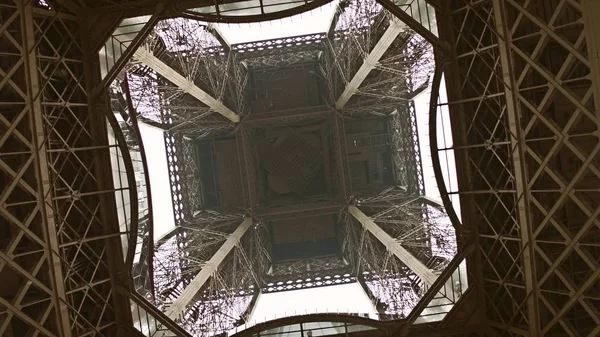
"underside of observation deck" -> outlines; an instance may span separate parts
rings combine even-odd
[[[245,23],[283,18],[326,5],[327,1],[272,2],[142,1],[0,0],[0,336],[177,336],[226,334],[247,322],[261,294],[357,282],[377,309],[377,329],[359,332],[367,335],[440,336],[596,336],[600,334],[600,195],[599,155],[600,95],[599,23],[600,5],[591,0],[342,1],[336,5],[326,32],[229,45],[217,23]],[[149,175],[140,130],[142,123],[163,131],[175,228],[162,238],[154,238]],[[432,91],[428,141],[442,203],[426,196],[414,97]],[[449,157],[456,161],[457,185],[447,175]],[[441,130],[452,135],[450,144],[441,140]]]

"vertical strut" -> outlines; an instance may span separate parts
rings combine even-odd
[[[600,20],[597,19],[600,17],[600,2],[593,0],[582,0],[582,10],[586,37],[587,49],[589,54],[589,58],[592,78],[592,85],[594,92],[594,97],[600,97]],[[600,99],[594,99],[596,116],[600,117]]]
[[[41,91],[36,50],[35,26],[33,20],[33,1],[21,0],[18,5],[22,15],[22,27],[24,35],[22,52],[25,59],[28,97],[28,108],[31,115],[31,131],[33,135],[33,144],[32,148],[37,166],[38,200],[46,243],[46,251],[53,291],[53,301],[56,307],[57,323],[61,336],[71,337],[71,330],[69,319],[69,310],[66,295],[59,248],[52,204],[52,189],[46,151],[44,128],[44,113],[41,100]]]
[[[527,293],[527,304],[530,336],[540,336],[540,321],[537,294],[537,287],[535,281],[535,266],[534,259],[535,255],[529,208],[529,201],[524,162],[524,147],[525,143],[520,122],[521,115],[515,92],[517,88],[510,56],[510,34],[507,26],[503,1],[499,0],[493,0],[494,19],[498,37],[498,44],[500,51],[500,62],[502,71],[506,104],[505,108],[509,124],[512,161],[514,167],[515,183],[515,196],[517,203],[517,217],[519,224],[523,251],[522,256],[524,268],[525,285]]]

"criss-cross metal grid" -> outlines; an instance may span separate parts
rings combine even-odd
[[[114,207],[114,193],[125,187],[113,188],[110,174],[102,164],[110,161],[108,154],[116,145],[109,144],[106,137],[106,120],[100,112],[91,113],[88,98],[90,88],[86,80],[85,49],[79,24],[74,16],[41,10],[36,3],[30,1],[2,2],[0,37],[2,59],[0,70],[1,76],[2,126],[0,168],[2,184],[0,220],[7,234],[1,253],[1,273],[10,286],[2,290],[0,335],[88,336],[113,336],[117,331],[117,321],[127,322],[128,308],[112,287],[119,280],[115,273],[125,264],[119,237],[124,234],[117,225],[116,213],[107,212],[108,207]]]
[[[595,187],[598,183],[598,119],[594,83],[597,79],[589,49],[590,33],[583,24],[587,1],[461,1],[451,5],[451,22],[445,27],[454,33],[457,56],[454,67],[446,70],[449,92],[449,105],[454,125],[460,125],[455,134],[453,147],[464,175],[458,192],[467,208],[463,221],[477,227],[482,265],[480,270],[487,318],[497,335],[523,336],[565,335],[570,336],[596,336],[599,332],[599,315],[597,310],[598,262],[598,205]]]
[[[503,335],[567,334],[572,336],[597,334],[598,317],[595,311],[598,266],[592,257],[597,255],[595,187],[597,142],[594,94],[589,75],[597,76],[595,62],[588,54],[592,38],[583,27],[590,27],[589,1],[565,0],[561,1],[458,1],[437,21],[448,30],[439,31],[443,40],[456,42],[459,68],[447,68],[445,75],[450,84],[450,105],[454,114],[453,126],[457,135],[453,148],[464,168],[460,184],[462,205],[475,205],[463,211],[466,228],[472,223],[485,224],[477,229],[483,281],[491,326]],[[19,199],[2,209],[2,216],[18,231],[11,244],[37,234],[39,247],[46,247],[43,231],[33,219],[40,210],[32,167],[39,155],[32,154],[35,137],[29,128],[32,112],[12,107],[29,105],[23,67],[43,69],[44,90],[57,85],[45,77],[58,78],[63,71],[53,70],[50,61],[81,63],[83,56],[66,47],[72,40],[79,41],[80,30],[73,17],[61,11],[76,5],[53,6],[61,12],[33,10],[24,12],[22,6],[2,3],[2,43],[19,47],[25,40],[10,27],[20,26],[25,17],[32,17],[41,41],[63,47],[53,50],[54,55],[69,55],[64,57],[43,55],[38,64],[26,58],[19,48],[3,50],[2,79],[3,94],[4,108],[2,116],[5,129],[2,146],[26,146],[15,151],[2,151],[2,175],[9,184],[1,191],[6,200]],[[44,112],[54,103],[59,123],[47,123],[59,130],[67,149],[91,152],[110,147],[96,142],[97,148],[84,150],[77,147],[86,142],[76,132],[98,132],[88,127],[94,115],[73,113],[80,122],[70,121],[81,127],[63,126],[68,113],[87,111],[83,103],[72,100],[58,101],[58,96],[70,96],[68,91],[55,90],[45,98]],[[11,297],[9,310],[2,315],[4,334],[14,327],[8,321],[19,321],[44,335],[56,335],[57,326],[46,327],[36,321],[26,309],[46,302],[40,301],[24,307],[15,306]],[[4,267],[22,274],[36,287],[49,281],[34,272],[19,269],[20,265],[46,248],[30,249],[31,254],[5,250]],[[84,162],[84,154],[47,145],[46,151],[65,152],[50,164],[50,171],[62,162],[78,167],[70,159]],[[55,193],[73,210],[94,192],[70,193],[70,200],[63,194]],[[95,234],[83,226],[77,228],[81,240],[71,244],[82,252],[93,245],[84,242]],[[66,83],[84,87],[80,69],[65,66],[66,73],[79,80]],[[70,179],[94,180],[87,164],[79,164],[86,175],[75,175]],[[87,318],[74,321],[92,324],[92,311],[72,313]],[[43,257],[39,259],[37,272],[44,273],[49,266]],[[38,322],[54,316],[46,306]],[[50,27],[68,25],[68,32],[57,33]],[[106,257],[87,253],[92,262],[90,266]],[[400,1],[398,5],[405,10],[416,2]],[[21,213],[28,203],[33,207],[29,217]],[[74,287],[75,293],[94,292],[87,288]],[[107,270],[106,263],[99,263],[98,271]],[[116,11],[127,4],[114,2]],[[92,219],[98,210],[82,216]],[[68,137],[64,130],[78,129]],[[63,270],[77,264],[65,263]],[[84,275],[89,280],[100,274]],[[62,181],[60,188],[69,186]],[[445,6],[436,4],[439,11]]]

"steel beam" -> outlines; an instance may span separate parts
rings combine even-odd
[[[220,42],[222,46],[227,52],[231,51],[231,45],[217,25],[213,23],[209,23],[208,26],[209,29],[215,38]]]
[[[541,330],[538,303],[538,294],[535,279],[535,246],[530,219],[529,200],[530,192],[527,187],[524,158],[525,154],[524,147],[526,143],[522,133],[520,122],[521,116],[520,107],[517,102],[516,85],[510,54],[510,34],[506,22],[504,3],[500,0],[493,0],[494,21],[498,36],[498,45],[500,53],[500,62],[502,69],[507,116],[512,150],[511,153],[515,179],[514,180],[517,204],[517,213],[523,250],[522,255],[524,270],[524,280],[528,296],[526,301],[529,324],[529,332],[531,336],[539,336]]]
[[[226,257],[235,247],[239,242],[242,237],[251,226],[253,222],[253,218],[245,218],[234,232],[229,236],[225,242],[210,259],[205,264],[201,271],[197,274],[187,287],[183,290],[181,294],[166,311],[166,315],[171,319],[175,319],[181,316],[186,307],[193,299],[198,292],[208,280],[217,270]]]
[[[362,224],[363,228],[367,230],[391,252],[397,257],[418,276],[419,276],[428,287],[432,286],[437,278],[433,271],[426,266],[403,247],[392,237],[382,229],[369,217],[363,213],[360,209],[353,205],[349,205],[348,208],[349,213]]]
[[[53,300],[57,319],[56,323],[61,336],[68,337],[72,334],[69,316],[69,311],[65,288],[65,281],[62,269],[61,253],[57,236],[57,228],[53,206],[52,182],[48,162],[46,139],[46,135],[44,131],[44,109],[42,105],[42,97],[38,66],[38,61],[36,53],[38,41],[36,41],[34,20],[33,22],[32,1],[19,1],[19,7],[21,11],[24,36],[24,45],[22,50],[26,65],[28,100],[27,104],[31,115],[31,128],[33,139],[32,149],[37,167],[36,173],[38,185],[38,200],[40,207],[42,226],[46,242],[46,252],[48,260],[50,276],[53,292]]]
[[[297,204],[286,206],[282,206],[256,210],[256,217],[263,221],[271,221],[294,218],[321,216],[331,214],[337,214],[343,209],[344,205],[336,201],[320,201],[320,202]]]
[[[111,83],[123,69],[132,56],[142,43],[146,40],[147,36],[151,33],[159,19],[159,17],[163,10],[163,4],[157,6],[153,15],[145,22],[139,22],[138,25],[143,25],[139,31],[131,31],[132,28],[137,26],[131,22],[127,22],[128,25],[124,27],[118,26],[112,34],[108,42],[105,43],[105,58],[107,74],[93,91],[94,94],[99,93]],[[109,66],[109,60],[111,58],[112,67]],[[111,50],[114,55],[108,55]],[[113,49],[118,46],[117,50]],[[136,19],[129,19],[132,21]]]
[[[450,51],[450,46],[447,42],[443,41],[432,32],[429,27],[424,26],[421,16],[425,16],[428,20],[429,15],[425,13],[420,13],[422,7],[426,12],[427,10],[428,1],[414,0],[408,5],[408,1],[404,1],[404,4],[398,4],[389,0],[377,0],[383,7],[403,22],[410,28],[425,38],[428,42],[444,51]],[[416,7],[416,11],[413,6],[413,2],[417,2]],[[410,14],[405,11],[404,9],[410,10]],[[404,5],[405,9],[399,7]],[[419,20],[414,17],[418,15]]]
[[[335,9],[331,19],[327,33],[327,37],[331,40],[333,40],[335,36],[335,29],[339,20],[339,18],[342,12],[342,10],[338,4]]]
[[[588,54],[590,64],[592,79],[592,86],[595,98],[600,97],[600,20],[597,19],[600,17],[600,2],[593,0],[582,0],[582,9]],[[596,114],[600,118],[600,99],[594,99]]]
[[[212,97],[208,93],[201,89],[191,80],[184,77],[159,59],[148,49],[144,47],[139,47],[134,54],[134,58],[151,68],[159,74],[177,86],[185,93],[189,94],[203,103],[216,112],[233,122],[236,123],[240,121],[239,116],[220,101]]]
[[[420,299],[418,303],[406,319],[406,324],[399,332],[399,336],[407,336],[414,323],[422,313],[430,304],[440,290],[445,287],[447,291],[452,292],[453,286],[451,278],[454,273],[458,269],[460,265],[474,249],[474,245],[470,242],[462,249],[460,249],[460,253],[455,256],[446,267],[435,282],[428,291],[423,298]]]
[[[242,191],[244,194],[244,201],[246,209],[251,213],[258,204],[259,200],[259,191],[257,179],[257,173],[255,153],[252,148],[251,129],[246,127],[245,123],[240,125],[239,126],[236,135],[236,140],[238,148],[238,154],[240,169],[241,174],[242,172],[242,180],[245,181],[246,190],[242,185]]]
[[[406,25],[398,19],[394,19],[390,21],[390,25],[364,60],[363,63],[353,77],[347,84],[344,90],[336,102],[336,109],[343,109],[352,96],[358,91],[358,89],[368,75],[377,65],[382,56],[389,48],[401,32],[405,31]]]

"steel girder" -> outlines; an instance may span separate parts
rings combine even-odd
[[[83,29],[71,16],[46,10],[29,1],[4,2],[0,10],[3,23],[0,29],[1,114],[0,158],[1,200],[0,217],[5,233],[0,256],[0,267],[3,280],[1,302],[0,334],[4,336],[38,335],[51,336],[114,336],[118,331],[117,323],[132,325],[129,302],[111,289],[117,286],[128,286],[129,280],[118,275],[124,268],[124,250],[121,242],[115,206],[114,194],[129,190],[128,186],[115,188],[106,164],[110,162],[109,153],[117,146],[108,144],[104,114],[109,104],[92,106],[90,96],[95,75],[90,66]]]
[[[597,254],[597,202],[593,194],[597,177],[597,98],[597,61],[588,55],[595,38],[580,25],[582,17],[588,29],[595,29],[586,11],[592,5],[575,0],[544,2],[538,1],[507,1],[503,3],[488,1],[457,1],[446,19],[448,31],[441,33],[443,40],[456,42],[458,70],[447,70],[454,127],[465,122],[464,132],[456,136],[454,150],[462,161],[461,193],[466,206],[474,205],[464,211],[465,226],[475,223],[483,224],[477,233],[479,258],[483,258],[481,274],[486,292],[487,314],[494,329],[508,335],[552,334],[597,335],[598,316],[593,307],[598,270],[597,261],[590,257]],[[38,156],[26,150],[2,152],[2,172],[16,181],[2,191],[7,200],[18,194],[34,196],[28,201],[9,202],[2,214],[21,235],[35,240],[47,252],[53,251],[43,235],[36,234],[34,216],[21,219],[8,208],[36,203],[44,193],[35,189],[29,168]],[[37,137],[23,127],[34,115],[29,110],[3,122],[7,130],[4,145],[14,142],[31,146]],[[108,145],[96,143],[97,149],[81,149],[77,131],[64,141],[73,152],[46,146],[46,155],[65,160],[86,158],[83,151],[94,154]],[[26,93],[25,84],[14,79],[22,77],[18,68],[29,63],[10,60],[13,55],[3,60],[3,87]],[[66,123],[65,114],[75,111],[74,116],[84,119],[82,111],[88,109],[71,100],[56,119]],[[11,303],[10,311],[35,329],[43,326],[21,308]],[[5,267],[21,273],[19,258],[3,250]],[[99,270],[106,270],[102,255],[89,253],[103,248],[94,246],[87,254]],[[2,35],[9,43],[20,45],[19,38],[6,23]],[[93,235],[72,243],[80,253],[91,247]],[[3,13],[17,22],[22,12],[9,5],[2,8]],[[68,201],[81,210],[94,203],[80,201],[75,193]],[[18,170],[13,165],[12,156],[30,156]],[[70,22],[66,13],[52,18],[54,25]],[[50,98],[42,97],[42,112],[52,111]],[[39,70],[47,74],[56,72],[47,65]],[[49,162],[49,171],[61,165],[55,160]],[[46,270],[48,259],[40,258],[41,270]],[[86,173],[85,180],[95,180],[91,173],[80,165]],[[87,120],[79,131],[90,133]],[[100,285],[93,285],[94,291],[80,289],[97,295]],[[101,194],[87,191],[83,199]],[[72,25],[71,34],[78,34],[77,25]],[[69,308],[77,317],[87,315]],[[61,133],[59,124],[48,124]],[[89,218],[102,224],[97,217],[91,214]],[[77,60],[71,55],[62,62]],[[562,56],[561,60],[551,57],[552,53]],[[28,272],[27,277],[35,279],[35,273]],[[528,321],[540,320],[539,326]],[[111,328],[107,326],[100,329],[100,333]],[[529,212],[518,212],[519,206]],[[40,254],[32,249],[30,256]],[[48,91],[51,80],[43,88]],[[75,277],[67,272],[66,279]],[[72,268],[69,262],[62,267]]]
[[[141,47],[136,50],[134,54],[134,58],[149,67],[168,80],[176,85],[181,90],[199,100],[208,106],[213,110],[222,115],[233,122],[239,122],[239,116],[221,102],[211,96],[203,90],[196,86],[191,80],[187,79],[160,60],[150,51]]]
[[[181,293],[168,308],[166,313],[172,320],[180,317],[185,309],[211,276],[215,273],[225,258],[234,248],[238,244],[242,237],[252,225],[252,218],[245,218],[240,225],[233,233],[229,235],[223,244],[202,267],[200,271],[181,292]]]
[[[375,222],[356,207],[351,205],[348,210],[352,216],[362,224],[363,228],[370,232],[376,239],[385,245],[386,249],[392,252],[400,261],[411,269],[427,286],[431,286],[435,281],[436,277],[431,270],[415,257],[393,238],[378,226]]]
[[[455,304],[461,297],[467,285],[464,261],[467,255],[471,255],[472,244],[460,244],[454,229],[450,223],[442,205],[432,202],[429,198],[409,193],[405,188],[388,188],[373,196],[356,199],[356,206],[349,206],[350,212],[363,226],[352,225],[352,221],[347,222],[344,228],[344,255],[357,268],[356,273],[363,278],[369,289],[370,297],[374,297],[376,305],[383,306],[384,312],[392,317],[409,317],[413,320],[426,320],[436,313],[445,312],[444,306]],[[426,290],[430,287],[434,289],[432,294]],[[415,307],[417,312],[410,313]]]
[[[241,218],[224,217],[213,214],[215,221],[198,223],[194,222],[186,222],[178,227],[178,231],[159,245],[156,255],[155,264],[157,288],[157,304],[167,315],[176,320],[190,332],[201,335],[225,332],[244,322],[256,303],[254,299],[261,291],[262,277],[268,267],[268,252],[264,251],[262,240],[268,240],[263,226],[247,218],[240,223]]]
[[[593,336],[599,333],[600,315],[595,307],[600,266],[594,256],[598,255],[598,215],[600,211],[596,190],[600,180],[598,168],[599,139],[596,89],[598,82],[593,33],[594,24],[584,18],[587,1],[456,1],[449,8],[447,21],[439,34],[456,45],[456,57],[446,70],[449,101],[444,103],[450,107],[455,136],[453,148],[457,156],[464,225],[477,229],[481,265],[482,299],[493,333],[514,336]]]
[[[367,56],[363,58],[363,62],[359,68],[349,81],[348,81],[344,90],[337,100],[335,104],[336,109],[342,110],[353,95],[358,89],[369,74],[372,69],[376,67],[384,53],[385,53],[395,40],[406,27],[404,23],[396,19],[392,19],[388,27],[380,38],[370,51]]]

